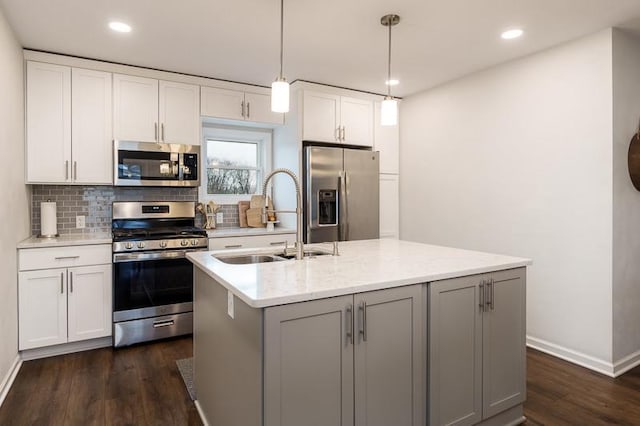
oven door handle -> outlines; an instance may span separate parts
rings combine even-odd
[[[152,260],[171,259],[181,259],[186,257],[186,253],[190,252],[208,250],[205,248],[200,249],[171,250],[152,252],[124,253],[113,253],[113,263],[131,262]]]

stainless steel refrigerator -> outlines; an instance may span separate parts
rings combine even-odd
[[[333,147],[306,146],[304,150],[304,169],[303,192],[305,209],[304,216],[304,234],[306,243],[371,239],[379,238],[379,153],[367,150]]]

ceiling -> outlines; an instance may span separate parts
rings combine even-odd
[[[379,23],[381,16],[390,13],[400,14],[402,22],[393,29],[393,58],[392,73],[401,83],[392,90],[395,95],[406,96],[487,67],[616,25],[633,29],[640,28],[640,0],[321,0],[285,0],[285,35],[284,74],[290,81],[300,79],[378,93],[386,91],[387,29]],[[108,0],[0,0],[0,5],[23,47],[109,61],[268,86],[279,72],[279,0]],[[522,27],[526,33],[521,39],[508,41],[499,38],[501,31],[510,27]],[[119,20],[129,23],[134,29],[128,34],[114,33],[106,27],[110,20]]]

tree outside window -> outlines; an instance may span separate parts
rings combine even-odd
[[[215,140],[206,140],[206,151],[207,155],[206,162],[207,194],[255,194],[257,187],[257,183],[261,181],[260,152],[257,142],[246,142]]]

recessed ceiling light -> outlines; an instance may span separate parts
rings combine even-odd
[[[506,40],[515,39],[521,37],[524,33],[522,29],[512,29],[504,31],[501,35],[501,38]]]
[[[395,79],[385,80],[385,84],[391,86],[395,86],[399,84],[399,80]]]
[[[131,32],[131,26],[125,23],[121,22],[114,21],[109,23],[109,28],[117,32],[126,33]]]

